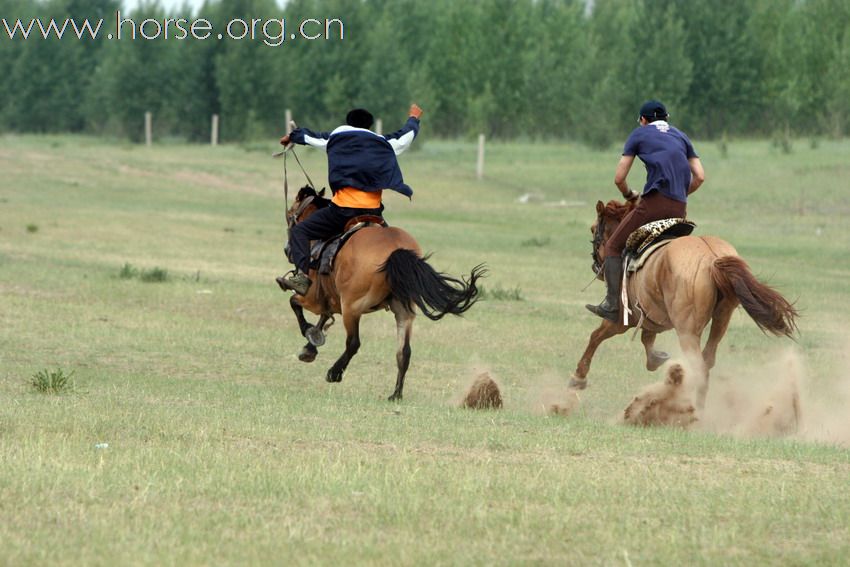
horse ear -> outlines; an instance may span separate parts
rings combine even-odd
[[[601,215],[604,210],[605,206],[601,200],[598,200],[596,206],[597,215]]]
[[[319,192],[318,195],[320,197],[324,197],[324,195],[326,190],[327,189],[323,187]]]

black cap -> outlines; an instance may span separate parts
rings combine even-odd
[[[668,113],[664,104],[656,100],[651,100],[646,102],[641,106],[640,115],[651,122],[655,120],[663,120],[668,117]]]
[[[346,120],[346,124],[358,128],[370,129],[374,121],[373,115],[367,110],[360,108],[356,108],[347,113]]]

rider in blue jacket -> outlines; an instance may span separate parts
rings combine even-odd
[[[280,277],[276,280],[282,289],[290,289],[301,295],[306,294],[312,282],[309,278],[310,241],[327,239],[341,233],[349,220],[360,215],[382,216],[382,190],[391,189],[411,198],[413,192],[403,179],[396,157],[408,148],[418,134],[422,110],[415,103],[410,107],[408,120],[400,130],[385,136],[372,132],[373,115],[364,109],[354,109],[347,114],[346,123],[332,131],[318,133],[305,128],[297,128],[279,140],[284,147],[292,143],[327,149],[329,182],[333,195],[330,205],[317,211],[293,227],[290,237],[290,252],[297,271],[289,278]]]

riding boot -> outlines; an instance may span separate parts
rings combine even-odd
[[[305,273],[296,270],[294,274],[289,277],[285,277],[283,276],[276,278],[276,281],[283,291],[291,290],[300,295],[306,295],[312,283],[310,279]]]
[[[609,256],[605,258],[603,269],[604,278],[607,288],[606,298],[599,306],[587,304],[586,308],[596,315],[614,322],[619,322],[620,297],[623,271],[623,260],[620,256],[614,257]]]

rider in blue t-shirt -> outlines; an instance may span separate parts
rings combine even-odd
[[[667,122],[668,114],[664,105],[655,99],[645,103],[640,110],[639,127],[633,131],[627,140],[615,176],[615,184],[628,201],[638,200],[639,196],[629,188],[626,179],[636,156],[646,165],[647,180],[637,205],[625,216],[606,243],[604,253],[603,272],[607,287],[606,299],[599,305],[587,305],[588,310],[599,316],[612,321],[618,320],[623,269],[622,253],[629,235],[636,229],[646,223],[667,218],[685,218],[687,196],[696,191],[705,179],[704,170],[689,138],[682,132]]]

